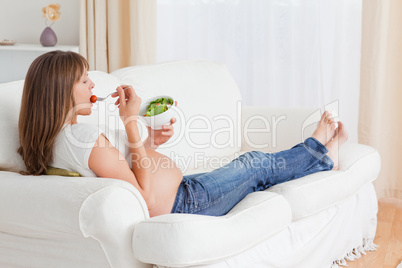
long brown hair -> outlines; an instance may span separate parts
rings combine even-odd
[[[88,63],[82,56],[73,52],[53,51],[44,54],[35,59],[28,70],[25,80],[21,104],[21,108],[19,118],[19,136],[20,146],[17,151],[22,157],[26,166],[26,172],[21,172],[22,174],[31,175],[39,175],[44,174],[49,164],[53,158],[53,145],[56,138],[68,118],[70,110],[75,106],[73,94],[73,88],[75,83],[79,81],[86,69],[88,69]]]

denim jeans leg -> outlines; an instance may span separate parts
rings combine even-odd
[[[182,186],[178,188],[184,192],[181,196],[182,201],[182,205],[176,204],[180,209],[179,213],[190,213],[216,216],[225,214],[249,193],[264,190],[271,186],[307,175],[316,172],[332,169],[333,164],[326,154],[328,151],[326,147],[313,138],[310,138],[290,149],[276,153],[266,153],[255,151],[246,153],[233,160],[232,162],[220,168],[210,172],[198,174],[189,178],[184,175]]]
[[[288,177],[288,180],[292,180],[298,178],[314,173],[321,171],[326,171],[332,169],[334,165],[333,161],[325,154],[328,153],[328,149],[316,139],[311,137],[293,147],[289,150],[279,152],[274,154],[279,158],[284,157],[288,159],[286,163],[288,164],[288,170],[297,170],[293,175]],[[287,153],[294,153],[305,150],[309,153],[303,157],[301,153],[300,156],[303,158],[298,160],[297,157],[292,159],[287,158]],[[303,167],[297,167],[297,160],[304,164]],[[296,160],[296,163],[293,163],[292,160]],[[277,181],[280,183],[285,181]]]

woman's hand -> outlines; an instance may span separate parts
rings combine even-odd
[[[132,87],[132,86],[127,85],[123,85],[116,88],[117,93],[110,95],[113,97],[119,97],[115,103],[115,105],[118,105],[120,117],[125,125],[131,121],[136,122],[138,118],[140,106],[142,101],[140,97],[139,98]]]
[[[161,130],[155,130],[147,126],[148,134],[149,134],[147,139],[144,143],[144,147],[147,149],[155,150],[156,149],[161,145],[165,143],[173,136],[174,132],[174,128],[173,124],[177,121],[176,118],[172,118],[169,125],[164,125]],[[175,101],[175,106],[177,106],[177,101]]]

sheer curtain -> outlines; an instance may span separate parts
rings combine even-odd
[[[323,108],[331,103],[331,110],[335,110],[348,127],[351,141],[357,141],[358,109],[360,80],[361,24],[362,0],[157,0],[157,62],[176,60],[202,58],[225,63],[239,86],[243,99],[243,105],[294,107],[306,106]]]

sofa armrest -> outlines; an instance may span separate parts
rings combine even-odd
[[[288,149],[301,142],[312,134],[321,116],[319,108],[277,108],[250,106],[246,106],[242,108],[242,133],[242,144],[241,151],[249,151],[256,150],[266,152],[275,152]]]
[[[107,259],[112,267],[134,267],[149,268],[150,265],[140,263],[135,259],[131,249],[131,239],[135,224],[150,217],[145,202],[137,189],[129,183],[121,180],[92,177],[34,176],[25,176],[12,172],[0,171],[0,232],[9,236],[15,243],[20,245],[18,249],[21,255],[29,255],[32,259],[32,264],[42,262],[43,251],[49,259],[49,267],[53,265],[51,260],[62,262],[64,267],[88,267],[94,261],[92,268],[101,262],[90,258]],[[84,265],[78,259],[83,256],[88,258]]]
[[[131,267],[146,268],[150,268],[150,265],[139,262],[133,255],[131,244],[132,235],[134,230],[135,224],[145,219],[149,218],[149,215],[146,204],[141,195],[134,187],[122,187],[119,185],[110,185],[99,190],[93,193],[86,198],[81,207],[79,214],[79,224],[84,237],[92,237],[100,243],[106,255],[111,267],[127,268]]]
[[[291,221],[291,212],[288,204],[282,196],[273,193],[263,192],[255,192],[246,197],[224,216],[218,217],[187,214],[171,214],[159,216],[141,222],[136,225],[133,236],[133,249],[135,257],[142,262],[173,267],[182,267],[192,265],[198,265],[215,262],[237,254],[254,246],[287,227]]]
[[[345,200],[359,191],[366,185],[370,183],[376,179],[381,169],[381,161],[380,156],[377,150],[370,146],[350,142],[346,142],[339,150],[339,171],[327,171],[319,172],[305,176],[301,179],[293,180],[275,185],[265,190],[279,194],[285,198],[291,207],[293,217],[293,221],[301,219],[317,213]]]

